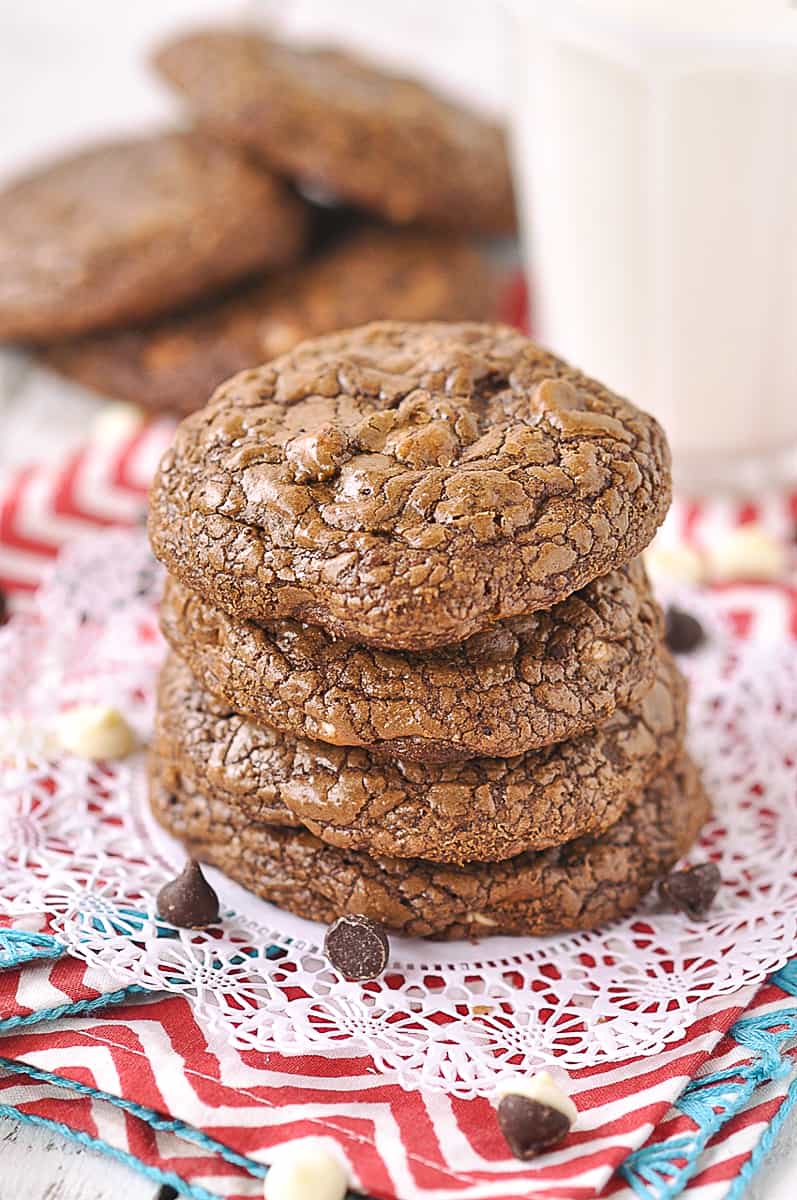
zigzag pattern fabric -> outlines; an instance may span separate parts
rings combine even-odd
[[[284,1058],[262,1066],[255,1055],[242,1056],[198,1028],[187,1002],[178,997],[134,996],[113,990],[113,982],[72,959],[6,969],[0,977],[0,1112],[9,1112],[102,1149],[198,1199],[242,1200],[259,1194],[271,1145],[311,1132],[334,1138],[342,1145],[363,1186],[375,1197],[486,1197],[532,1195],[614,1196],[664,1200],[681,1195],[717,1200],[734,1196],[761,1156],[760,1149],[793,1100],[797,1025],[797,959],[759,990],[745,1010],[736,1005],[708,1015],[683,1043],[655,1059],[573,1079],[584,1128],[569,1150],[550,1155],[522,1179],[476,1178],[475,1164],[485,1148],[485,1102],[459,1102],[405,1092],[346,1058],[333,1064]],[[24,959],[25,947],[16,937],[13,943]],[[0,938],[4,951],[11,945],[4,931]]]

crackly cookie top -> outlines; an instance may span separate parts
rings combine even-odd
[[[268,277],[198,309],[166,317],[149,326],[101,334],[49,347],[42,359],[49,366],[102,393],[155,409],[189,413],[205,405],[216,387],[236,372],[289,350],[303,339],[377,318],[408,320],[494,319],[498,309],[494,273],[478,248],[459,238],[413,230],[365,228],[333,244],[312,259],[277,277]]]
[[[329,922],[348,912],[364,914],[393,930],[413,936],[452,938],[544,934],[565,929],[590,929],[631,912],[651,886],[691,847],[708,815],[710,806],[694,764],[682,752],[670,767],[633,798],[625,814],[606,831],[539,852],[529,852],[502,862],[455,867],[420,860],[377,857],[329,846],[309,833],[254,820],[231,804],[185,785],[179,773],[156,757],[151,767],[151,804],[156,818],[185,844],[191,854],[213,864],[254,893],[307,919]]]
[[[204,688],[227,702],[234,711],[287,732],[336,744],[368,746],[375,756],[444,762],[476,756],[508,757],[573,737],[604,722],[617,707],[637,705],[653,685],[662,620],[640,560],[602,577],[550,609],[510,618],[454,646],[423,652],[377,650],[329,635],[324,629],[285,618],[271,625],[236,619],[169,576],[161,607],[161,630]]]
[[[154,316],[259,269],[283,265],[296,259],[306,238],[306,205],[281,182],[234,149],[196,132],[171,132],[97,145],[36,170],[0,191],[0,339],[48,340]]]
[[[462,106],[450,102],[416,82],[391,75],[362,60],[335,50],[300,48],[275,42],[258,33],[216,29],[194,33],[168,44],[156,56],[156,67],[186,96],[196,121],[260,156],[282,173],[326,190],[398,223],[411,222],[482,233],[510,233],[516,225],[512,183],[504,133],[499,127]]]
[[[528,849],[551,846],[610,825],[634,796],[676,755],[684,735],[686,687],[672,659],[663,651],[655,684],[637,710],[619,709],[603,727],[554,746],[510,758],[481,758],[446,764],[375,760],[367,750],[330,746],[297,738],[248,721],[199,687],[184,664],[172,655],[162,673],[154,747],[157,754],[176,763],[204,794],[232,802],[260,820],[265,802],[273,809],[278,800],[316,834],[334,845],[383,854],[451,862],[501,860]]]
[[[670,502],[670,474],[667,441],[655,420],[510,329],[499,325],[380,322],[303,343],[289,354],[223,384],[208,407],[184,420],[160,466],[151,492],[150,529],[153,548],[172,573],[232,614],[265,620],[292,615],[363,643],[412,649],[429,648],[462,640],[506,617],[547,607],[636,555],[650,541]]]

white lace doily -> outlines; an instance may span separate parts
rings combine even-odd
[[[107,968],[123,983],[178,992],[191,999],[203,1019],[223,1028],[242,1048],[371,1056],[409,1086],[424,1084],[464,1096],[491,1093],[500,1075],[553,1062],[570,1069],[659,1051],[699,1015],[701,1002],[761,980],[796,951],[797,933],[797,649],[770,619],[768,636],[735,641],[726,614],[733,606],[731,595],[691,595],[687,602],[711,631],[708,646],[683,662],[693,682],[690,744],[703,769],[716,814],[692,858],[716,857],[725,883],[708,920],[700,923],[659,911],[653,898],[631,918],[594,933],[445,944],[393,938],[390,974],[368,985],[341,983],[318,951],[324,929],[281,912],[215,875],[226,912],[221,931],[177,933],[155,920],[154,896],[181,857],[168,838],[154,833],[146,817],[143,756],[109,767],[53,754],[49,737],[57,711],[86,698],[115,704],[145,738],[150,725],[155,674],[163,654],[154,613],[160,580],[141,533],[112,532],[86,538],[65,552],[34,613],[16,619],[0,633],[0,909],[16,914],[44,913],[74,955]]]

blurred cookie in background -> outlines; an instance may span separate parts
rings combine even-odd
[[[484,234],[504,234],[515,230],[515,208],[506,144],[503,129],[468,108],[454,104],[418,82],[392,75],[363,60],[336,50],[299,48],[273,41],[257,33],[215,29],[182,36],[164,46],[154,59],[158,69],[186,98],[193,117],[205,129],[252,152],[273,168],[306,187],[321,188],[395,223],[418,223],[441,229]]]
[[[321,250],[316,257],[284,274],[247,286],[222,300],[145,327],[53,346],[42,355],[43,363],[104,395],[131,401],[154,410],[187,413],[204,405],[216,386],[241,369],[272,359],[305,338],[381,318],[409,321],[438,320],[494,320],[499,314],[497,269],[478,248],[457,238],[414,231],[364,228]]]
[[[307,239],[309,207],[284,184],[236,148],[215,141],[203,133],[178,131],[100,144],[29,173],[0,192],[0,340],[42,342],[152,318],[210,294],[256,272],[285,266],[299,258]]]

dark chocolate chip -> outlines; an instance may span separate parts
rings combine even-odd
[[[665,616],[665,640],[670,650],[674,653],[688,653],[694,650],[706,640],[706,635],[702,624],[691,614],[674,606],[668,606]]]
[[[163,886],[157,895],[157,914],[161,919],[181,928],[199,928],[217,923],[219,916],[219,903],[217,894],[206,880],[199,864],[193,860],[189,860],[181,874]]]
[[[528,1160],[557,1144],[567,1135],[571,1126],[569,1118],[558,1109],[519,1094],[507,1094],[500,1101],[497,1112],[498,1124],[513,1155],[520,1160]]]
[[[8,621],[9,617],[8,604],[6,596],[4,592],[0,589],[0,625],[4,625]]]
[[[554,636],[549,639],[546,650],[547,656],[555,661],[561,661],[571,652],[572,646],[569,642],[564,630],[561,636]]]
[[[349,914],[338,918],[327,930],[324,943],[324,953],[334,968],[348,981],[361,981],[375,979],[384,972],[389,959],[389,941],[381,926],[368,917],[360,914]]]
[[[663,900],[676,909],[685,913],[692,919],[703,918],[709,910],[721,884],[721,877],[719,869],[715,863],[707,862],[682,870],[673,872],[659,883],[659,891]]]

